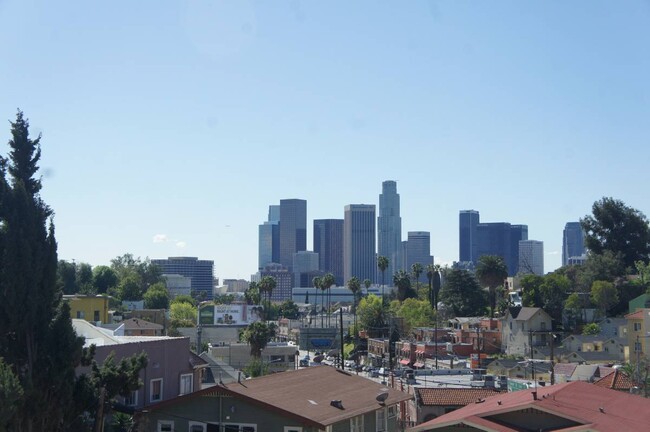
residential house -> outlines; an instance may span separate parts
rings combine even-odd
[[[439,388],[415,387],[415,399],[408,404],[416,411],[410,415],[412,419],[416,419],[417,424],[423,423],[478,401],[504,392],[503,390],[492,388]]]
[[[105,295],[89,295],[76,294],[72,295],[63,295],[63,300],[69,304],[70,308],[70,317],[77,319],[82,319],[94,323],[100,323],[105,324],[109,322],[108,308],[110,297]]]
[[[131,319],[124,320],[114,332],[115,335],[128,336],[163,336],[163,327],[162,325],[136,318],[129,318]]]
[[[600,329],[600,334],[604,336],[614,338],[627,338],[627,318],[606,318],[597,323]]]
[[[531,351],[531,342],[533,347],[544,346],[550,344],[552,325],[552,319],[543,309],[531,307],[510,307],[502,319],[502,349],[506,354],[522,356],[530,355]]]
[[[627,323],[627,332],[629,351],[625,362],[635,362],[637,356],[647,357],[649,352],[648,347],[648,343],[650,336],[650,308],[642,308],[633,313],[626,315]]]
[[[620,369],[616,369],[594,382],[595,385],[598,386],[628,393],[632,392],[635,388],[636,384],[634,383],[633,379],[624,373]]]
[[[475,402],[457,410],[409,429],[407,432],[446,431],[470,430],[477,431],[500,431],[504,432],[545,430],[562,431],[588,431],[611,432],[647,430],[650,423],[650,400],[641,397],[578,381],[496,395]]]
[[[600,361],[605,362],[609,361],[616,362],[624,362],[626,357],[627,343],[625,338],[608,336],[601,333],[597,335],[570,335],[561,342],[565,351],[571,354],[568,357],[570,361],[575,361],[576,358],[580,357],[585,361],[589,362]],[[599,353],[601,354],[583,356],[582,353]],[[576,353],[575,357],[570,353]],[[591,360],[585,360],[586,356]]]
[[[145,385],[122,400],[125,406],[135,409],[144,407],[162,401],[199,390],[203,370],[207,365],[205,361],[190,351],[189,338],[134,336],[119,336],[106,329],[96,327],[83,320],[73,319],[73,326],[77,335],[85,338],[85,346],[96,345],[94,360],[101,365],[109,355],[113,355],[116,362],[135,354],[146,353],[148,360],[147,367],[141,371],[140,377]],[[80,373],[87,372],[89,368],[79,368]]]
[[[216,386],[149,407],[136,416],[140,432],[205,432],[218,431],[259,432],[316,432],[320,431],[337,432],[382,432],[398,430],[400,419],[399,415],[405,411],[405,403],[413,397],[398,390],[386,387],[371,380],[327,366],[318,366],[273,374],[249,380]]]

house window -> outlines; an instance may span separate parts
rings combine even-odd
[[[76,315],[77,319],[85,319],[85,315],[84,311],[77,311]]]
[[[152,379],[150,382],[150,402],[157,402],[162,400],[163,392],[163,381],[162,377],[157,379]]]
[[[207,432],[207,424],[201,422],[189,421],[188,426],[188,428],[189,432]]]
[[[159,420],[157,424],[157,432],[173,432],[174,430],[174,423],[173,421],[165,420]]]
[[[224,428],[223,431],[226,432],[257,432],[257,426],[254,424],[239,424],[227,423],[229,424],[224,424]]]
[[[387,430],[386,423],[387,422],[386,415],[387,413],[385,409],[380,409],[375,412],[376,414],[376,432],[384,432]]]
[[[180,377],[180,395],[184,395],[187,394],[192,393],[193,389],[193,375],[191,374],[182,374]]]
[[[641,329],[641,323],[636,322],[632,325],[634,325],[634,331],[640,331]]]
[[[94,313],[94,317],[93,321],[98,322],[96,321],[100,321],[100,312],[99,310],[95,310]]]
[[[541,330],[546,330],[546,322],[541,322]]]
[[[285,425],[284,430],[284,432],[301,432],[303,431],[302,427],[286,427]]]
[[[397,415],[397,407],[394,405],[388,407],[388,419],[392,419],[396,417]]]
[[[364,426],[363,415],[362,415],[350,419],[350,432],[363,432],[364,428]]]
[[[126,397],[125,398],[125,402],[124,400],[125,405],[130,407],[137,406],[138,400],[138,391],[132,391],[130,395]]]

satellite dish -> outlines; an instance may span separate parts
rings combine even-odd
[[[376,400],[381,404],[383,404],[386,400],[388,398],[389,394],[388,392],[381,392],[383,393],[379,393],[376,397]]]

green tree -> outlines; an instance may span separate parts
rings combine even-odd
[[[277,283],[275,278],[271,276],[263,276],[257,285],[261,295],[266,297],[265,315],[265,319],[268,320],[270,319],[270,312],[272,291],[275,289]]]
[[[161,282],[164,284],[165,280],[162,276],[162,271],[160,267],[154,264],[147,258],[143,260],[139,257],[135,258],[132,254],[127,253],[111,260],[111,267],[117,275],[119,281],[118,285],[122,284],[123,281],[128,278],[137,281],[141,295],[145,293],[150,285]]]
[[[541,286],[544,281],[544,277],[533,274],[527,274],[520,277],[519,283],[522,293],[522,305],[525,307],[543,307],[543,303],[541,295]]]
[[[76,264],[68,262],[64,260],[59,260],[57,266],[57,286],[62,290],[63,294],[69,295],[79,293],[80,289],[77,283],[77,277]]]
[[[260,321],[252,323],[242,332],[242,340],[246,342],[250,345],[250,355],[259,359],[263,350],[267,345],[276,335],[276,327],[274,323],[267,323]]]
[[[118,283],[118,278],[116,273],[109,267],[104,265],[93,267],[92,272],[92,282],[96,293],[102,294],[107,293],[111,288],[115,288]]]
[[[403,270],[398,270],[393,276],[393,283],[398,289],[398,300],[401,302],[408,298],[416,297],[416,294],[411,285],[411,280],[407,272]]]
[[[596,323],[590,323],[586,325],[583,328],[582,334],[585,335],[597,335],[601,332],[600,326]]]
[[[384,302],[385,294],[384,296],[385,278],[385,272],[389,265],[389,260],[387,257],[383,256],[379,256],[377,259],[377,264],[380,271],[382,275],[382,302]]]
[[[419,290],[419,280],[420,276],[423,272],[423,267],[421,263],[417,262],[413,264],[412,263],[411,269],[416,287],[416,292],[420,291]]]
[[[592,253],[600,255],[606,251],[610,251],[615,254],[620,254],[622,262],[626,268],[633,268],[636,261],[648,262],[648,256],[650,252],[650,230],[646,216],[638,210],[627,206],[623,201],[608,197],[604,197],[600,200],[595,202],[592,207],[592,214],[586,216],[580,220],[582,227],[585,232],[585,245]]]
[[[141,285],[136,274],[132,274],[127,276],[121,280],[117,289],[117,293],[120,300],[125,301],[138,301],[143,299],[143,293],[141,290]]]
[[[556,273],[552,273],[545,276],[542,284],[540,287],[541,299],[543,304],[542,307],[556,322],[562,322],[562,312],[564,304],[571,290],[571,282],[566,276]]]
[[[416,327],[429,327],[434,321],[435,317],[435,313],[429,301],[411,298],[404,300],[395,314],[395,315],[404,319],[405,328],[407,332]]]
[[[278,315],[285,318],[290,319],[298,319],[300,315],[299,309],[297,305],[291,300],[287,300],[279,306]]]
[[[261,296],[259,288],[257,282],[250,282],[248,289],[244,292],[245,299],[248,305],[259,305],[261,301]]]
[[[169,296],[168,291],[164,283],[159,283],[154,284],[150,286],[146,292],[143,297],[145,308],[150,309],[169,309]]]
[[[318,297],[319,297],[318,293],[320,289],[321,283],[321,276],[317,276],[312,279],[312,286],[314,287],[316,295],[314,308],[313,310],[316,315],[317,315],[322,312],[318,307]],[[324,298],[322,301],[323,305],[324,303]],[[311,323],[311,318],[310,320],[310,325]]]
[[[496,306],[496,291],[497,287],[502,286],[505,280],[508,276],[508,270],[505,263],[501,257],[494,255],[484,255],[480,257],[476,270],[476,275],[482,286],[488,288],[489,296],[490,318],[493,318]]]
[[[450,269],[446,274],[445,280],[440,293],[440,298],[443,304],[453,312],[454,316],[480,316],[484,315],[487,304],[486,294],[481,288],[474,275],[465,270],[459,269]]]
[[[172,302],[170,306],[170,325],[172,328],[185,327],[192,327],[196,326],[197,320],[197,308],[189,302]]]
[[[0,356],[0,432],[6,432],[8,424],[18,409],[19,402],[20,402],[23,395],[22,387],[18,379],[12,371],[9,365],[8,366]]]
[[[360,300],[357,310],[360,328],[366,330],[369,337],[380,337],[383,333],[385,326],[385,315],[384,308],[382,304],[382,299],[372,294]]]
[[[330,324],[331,312],[331,287],[335,285],[336,281],[335,276],[331,273],[327,273],[321,277],[320,283],[320,287],[322,291],[327,291],[327,297],[328,301],[327,305],[328,319],[328,328]]]
[[[41,154],[40,136],[35,139],[29,137],[28,122],[19,110],[15,122],[11,122],[10,152],[8,160],[0,157],[0,355],[15,374],[23,390],[23,395],[17,403],[17,409],[8,423],[8,430],[27,431],[67,431],[80,414],[76,409],[75,394],[76,383],[75,368],[81,361],[83,340],[77,336],[72,328],[68,305],[61,302],[61,292],[57,282],[57,249],[52,218],[53,212],[40,197],[41,181],[36,175]]]
[[[177,303],[187,303],[191,305],[192,306],[196,306],[196,301],[189,295],[178,295],[172,299],[170,303],[172,304]]]
[[[605,281],[595,281],[592,286],[591,291],[591,301],[600,308],[604,316],[607,316],[607,311],[618,302],[618,293],[616,288],[613,283]]]

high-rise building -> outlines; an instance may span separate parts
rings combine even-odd
[[[407,257],[406,264],[406,270],[410,273],[413,264],[418,263],[422,265],[423,272],[419,277],[419,282],[427,282],[426,269],[427,265],[433,264],[433,257],[430,253],[430,232],[422,231],[415,231],[407,233],[406,252]]]
[[[210,260],[200,260],[196,257],[170,257],[166,259],[152,259],[151,263],[160,267],[163,274],[172,274],[179,275],[191,278],[191,290],[200,294],[208,300],[213,300],[213,291],[214,279],[213,275],[214,261]]]
[[[273,277],[276,281],[276,285],[271,294],[271,300],[275,302],[283,302],[292,298],[293,278],[292,273],[285,267],[280,264],[274,263],[268,265],[261,269],[254,275],[251,276],[251,281],[258,282],[260,281],[262,277],[269,276]]]
[[[343,255],[343,235],[344,219],[320,219],[313,221],[313,242],[314,252],[318,253],[319,259],[319,270],[325,273],[332,273],[338,286],[344,286]]]
[[[535,240],[522,240],[518,242],[519,252],[519,257],[518,274],[533,274],[543,276],[544,274],[544,261],[543,242]]]
[[[280,247],[279,237],[280,231],[279,220],[279,216],[280,205],[269,205],[269,211],[268,220],[259,226],[258,235],[258,268],[260,269],[271,263],[278,263],[280,259],[279,255]]]
[[[459,216],[459,262],[470,262],[474,263],[478,260],[477,251],[476,227],[480,222],[479,212],[474,210],[461,210]]]
[[[355,204],[345,206],[344,227],[344,280],[346,281],[355,276],[361,281],[368,279],[376,283],[376,263],[375,240],[376,236],[375,221],[375,205]]]
[[[319,268],[319,254],[312,251],[301,251],[294,254],[293,263],[293,287],[308,287],[312,285],[311,281],[316,275],[320,275]]]
[[[389,265],[385,273],[392,276],[397,270],[404,268],[402,263],[403,259],[401,255],[401,244],[402,240],[401,229],[400,202],[400,196],[397,192],[396,187],[396,181],[388,180],[382,183],[382,192],[379,196],[379,215],[377,219],[378,239],[378,255],[387,257],[389,260]]]
[[[293,263],[293,255],[297,252],[306,250],[307,200],[295,199],[285,199],[280,201],[280,227],[279,231],[280,255],[280,263],[291,271]]]
[[[563,239],[562,262],[563,265],[567,265],[571,262],[579,261],[581,257],[585,254],[584,237],[584,232],[580,223],[581,222],[567,222],[563,232]]]
[[[519,240],[528,240],[528,225],[514,225],[504,222],[481,223],[478,210],[462,210],[459,216],[459,261],[469,267],[475,266],[482,255],[496,255],[502,257],[508,269],[509,276],[516,275],[519,262]]]

